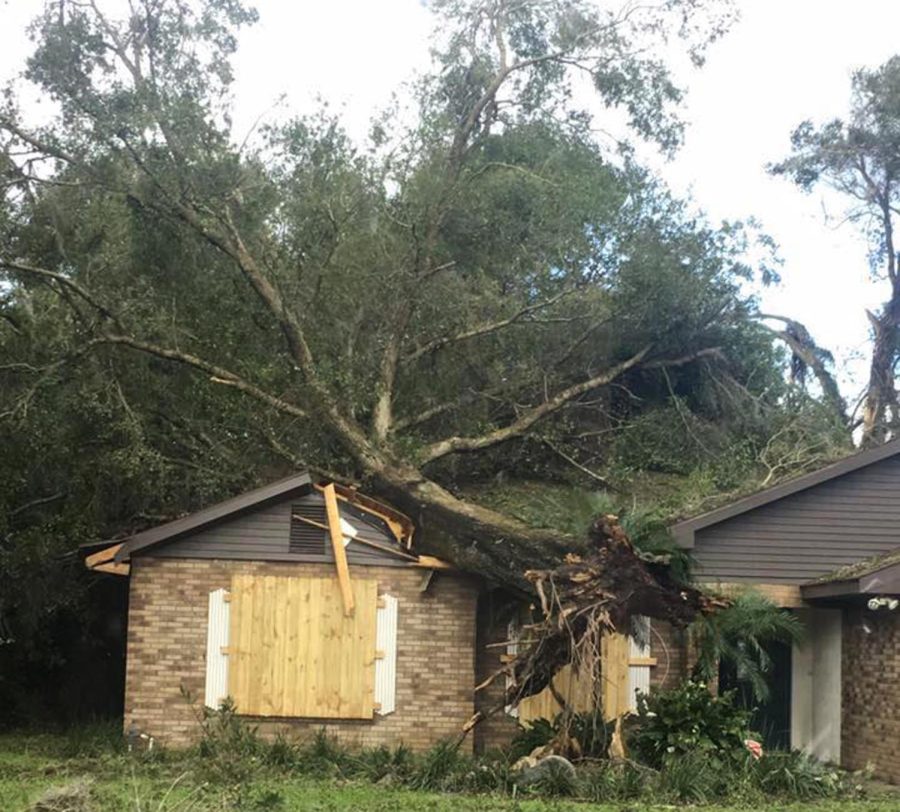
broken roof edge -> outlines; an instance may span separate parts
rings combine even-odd
[[[255,509],[292,494],[298,494],[322,487],[322,483],[314,482],[308,472],[301,472],[261,487],[243,493],[181,517],[125,538],[92,543],[83,546],[101,550],[87,557],[93,559],[91,569],[98,569],[99,565],[108,566],[124,564],[134,553],[156,545],[172,541],[216,523]],[[429,556],[418,556],[411,550],[414,527],[412,520],[388,504],[362,493],[351,487],[334,483],[339,499],[364,511],[380,517],[397,537],[398,544],[407,551],[397,554],[410,559],[410,565],[434,569],[450,570],[455,569],[451,564]],[[395,552],[384,548],[378,548],[388,552]]]
[[[671,535],[680,546],[691,549],[694,545],[694,535],[697,531],[750,511],[891,457],[900,454],[900,439],[896,439],[873,448],[853,453],[821,468],[756,492],[723,506],[677,522],[670,526]]]
[[[138,533],[126,539],[114,557],[116,562],[123,562],[136,552],[156,544],[172,540],[188,533],[193,532],[228,517],[233,516],[283,497],[293,492],[311,489],[313,483],[309,473],[302,472],[222,501],[174,520]],[[110,540],[111,545],[118,540]]]
[[[883,594],[900,594],[900,547],[889,552],[846,565],[801,586],[801,591],[805,599],[815,599]]]

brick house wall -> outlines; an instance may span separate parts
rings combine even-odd
[[[421,592],[424,573],[421,569],[371,566],[358,568],[365,577],[378,579],[379,591],[398,597],[396,712],[369,720],[254,719],[263,735],[283,731],[303,737],[322,729],[350,746],[404,745],[423,751],[443,739],[455,737],[474,711],[476,609],[479,585],[473,578],[437,572],[427,590]],[[320,564],[137,557],[132,560],[129,612],[124,725],[126,729],[133,723],[168,746],[184,746],[195,742],[200,732],[196,716],[204,697],[208,592],[230,586],[231,576],[237,572],[261,575],[334,577],[333,565]],[[182,695],[182,686],[191,694],[197,707],[192,707]]]
[[[841,755],[842,765],[850,769],[861,769],[870,764],[874,767],[876,777],[900,783],[900,693],[895,689],[900,676],[900,616],[895,613],[872,613],[859,608],[845,610],[843,621],[842,650],[842,690]]]
[[[651,689],[667,690],[675,687],[689,677],[695,659],[690,649],[687,631],[675,628],[671,624],[657,620],[651,620],[650,656],[656,658],[657,664],[651,668],[650,681]]]

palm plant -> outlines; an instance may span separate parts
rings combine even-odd
[[[762,702],[768,699],[770,692],[766,676],[772,665],[771,658],[766,649],[766,643],[777,642],[791,644],[800,640],[803,634],[803,626],[798,617],[780,608],[758,592],[748,590],[735,596],[730,606],[714,614],[699,618],[689,627],[697,655],[693,673],[694,678],[709,682],[717,677],[721,663],[733,665],[738,680],[748,686],[756,700]]]

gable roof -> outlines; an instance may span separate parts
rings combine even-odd
[[[694,544],[695,532],[765,505],[894,456],[900,453],[900,438],[876,447],[855,453],[813,472],[792,479],[738,500],[722,507],[676,523],[670,529],[677,543],[683,547],[692,548]]]
[[[115,556],[115,562],[127,561],[131,554],[149,546],[171,540],[252,508],[256,508],[294,492],[306,491],[312,487],[312,481],[308,472],[302,472],[279,481],[241,494],[162,525],[148,529],[129,538],[121,546]]]

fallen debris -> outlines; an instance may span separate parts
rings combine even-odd
[[[632,617],[644,616],[665,621],[677,627],[684,627],[699,614],[706,614],[728,605],[727,601],[709,596],[698,589],[678,583],[670,574],[669,557],[645,554],[635,549],[615,515],[602,515],[592,525],[586,550],[581,554],[569,554],[560,566],[551,570],[531,570],[524,575],[533,586],[540,603],[541,621],[522,627],[517,654],[476,689],[482,690],[502,676],[508,680],[503,702],[473,716],[463,728],[467,732],[480,721],[505,707],[515,706],[523,699],[538,693],[548,686],[556,673],[571,662],[579,668],[597,669],[600,665],[600,638],[609,633],[630,634]]]

